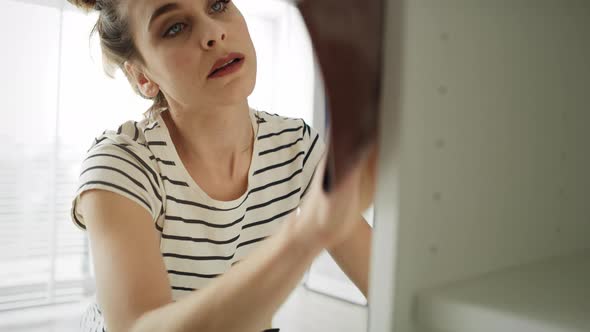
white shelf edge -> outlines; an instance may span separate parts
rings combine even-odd
[[[590,256],[590,250],[578,253],[549,259],[491,273],[481,277],[420,292],[417,297],[416,310],[417,323],[430,331],[461,332],[496,332],[500,331],[539,332],[575,332],[590,331]]]

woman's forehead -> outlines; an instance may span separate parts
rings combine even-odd
[[[183,0],[126,0],[126,7],[127,15],[134,30],[142,34],[148,31],[148,24],[156,12],[157,11],[164,7],[170,8],[170,6],[178,6],[182,5]],[[199,0],[189,0],[192,1],[201,1]]]
[[[128,12],[134,22],[139,25],[143,29],[148,30],[151,22],[152,22],[159,16],[171,10],[186,7],[200,3],[204,3],[209,0],[126,0]]]

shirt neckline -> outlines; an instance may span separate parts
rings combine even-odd
[[[176,164],[176,168],[183,178],[182,180],[188,184],[190,190],[196,194],[203,201],[199,202],[215,207],[226,209],[232,209],[241,206],[247,197],[253,185],[253,174],[258,165],[258,152],[259,146],[258,141],[259,125],[255,115],[255,110],[249,106],[249,114],[254,132],[254,138],[253,149],[248,174],[248,182],[246,191],[240,197],[233,200],[227,201],[218,200],[211,197],[197,184],[188,171],[180,158],[176,148],[172,140],[167,126],[161,115],[161,111],[157,116],[157,121],[162,128],[162,138],[166,143],[169,148],[165,149],[166,159],[172,160]]]

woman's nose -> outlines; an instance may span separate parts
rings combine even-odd
[[[206,44],[206,48],[213,48],[216,44],[218,41],[218,40],[222,41],[225,40],[226,36],[223,32],[218,39],[219,40],[214,39],[212,39],[208,40]]]
[[[212,49],[217,46],[217,44],[225,40],[227,36],[224,30],[220,26],[216,25],[212,25],[207,30],[202,36],[201,42],[201,46],[206,50]]]

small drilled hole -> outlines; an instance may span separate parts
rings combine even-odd
[[[437,246],[433,245],[434,246],[429,247],[429,252],[434,255],[438,253],[438,249],[439,250]]]

